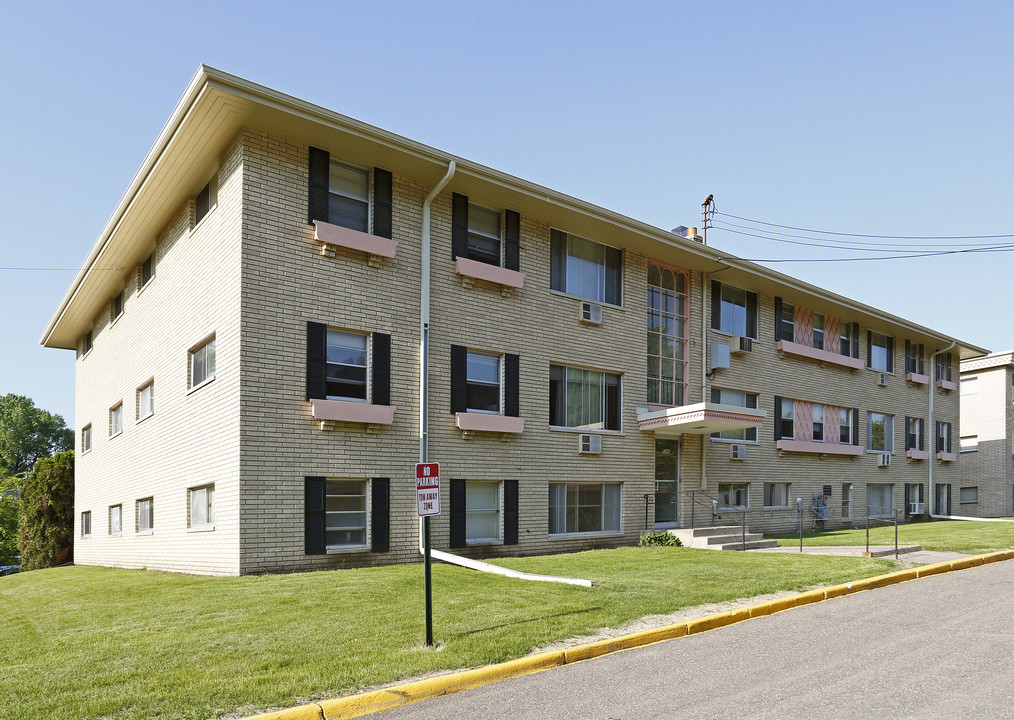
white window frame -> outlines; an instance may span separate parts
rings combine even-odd
[[[724,283],[719,283],[720,289],[718,331],[735,336],[741,336],[757,339],[756,317],[753,328],[749,326],[749,318],[750,292],[746,290]],[[754,308],[755,317],[757,308]]]
[[[81,537],[90,537],[92,533],[91,518],[92,514],[90,510],[81,512]]]
[[[713,387],[711,393],[711,399],[713,403],[756,409],[758,405],[759,396],[755,393],[749,393],[742,391]],[[751,427],[712,433],[710,437],[715,440],[743,443],[758,443],[757,427]]]
[[[823,350],[825,349],[825,319],[823,314],[814,312],[813,315],[813,348]]]
[[[875,453],[893,453],[894,449],[893,440],[893,427],[894,415],[867,411],[867,451]],[[885,422],[884,433],[884,441],[885,447],[881,448],[874,447],[874,437],[873,426],[875,422],[879,422],[881,418]]]
[[[978,504],[979,500],[979,490],[978,486],[959,487],[959,504],[963,505],[968,504]]]
[[[208,484],[188,489],[188,527],[193,530],[201,530],[214,529],[215,525],[214,500],[215,484]]]
[[[839,420],[838,424],[839,440],[839,444],[844,445],[849,445],[853,443],[854,439],[852,435],[853,428],[852,423],[852,409],[839,406]],[[843,437],[842,433],[843,428],[845,432]]]
[[[503,368],[502,355],[468,350],[466,354],[466,410],[471,413],[501,414],[503,409]],[[480,388],[496,388],[497,406],[494,410],[471,407],[470,396],[470,390],[472,386]],[[495,374],[497,379],[495,383],[472,376],[473,370],[478,370],[478,362],[490,359],[494,360],[496,364]],[[473,358],[476,362],[476,366],[473,366]]]
[[[370,545],[371,497],[369,480],[358,478],[348,478],[330,477],[325,480],[325,547],[327,553],[338,553],[347,551],[368,549]],[[328,517],[338,520],[343,516],[348,516],[362,514],[363,518],[362,523],[363,543],[329,543],[329,533],[334,530],[341,530],[341,527],[328,528]],[[363,498],[362,509],[337,509],[329,510],[328,498]],[[342,492],[338,492],[340,484],[358,484],[363,490],[354,494]],[[360,529],[360,526],[345,526],[355,529]]]
[[[790,440],[795,438],[795,429],[794,425],[795,419],[795,402],[791,399],[781,398],[781,416],[775,420],[778,422],[779,436],[782,439],[788,439]],[[788,435],[785,434],[785,422],[791,423],[792,429],[792,433]]]
[[[118,536],[122,534],[122,504],[118,504],[109,506],[108,517],[108,533],[112,536]]]
[[[372,209],[371,175],[369,170],[331,158],[329,165],[328,192],[328,220],[330,224],[336,225],[369,234],[372,229],[373,207]],[[331,210],[331,195],[364,205],[366,210],[365,227],[352,226],[337,222],[337,217]],[[364,176],[365,182],[363,196],[353,194],[332,184],[332,171],[335,167],[342,168]]]
[[[725,483],[720,482],[718,488],[718,501],[720,509],[729,510],[749,510],[750,504],[750,483],[731,482]],[[735,502],[739,500],[744,500],[744,503]]]
[[[791,489],[791,484],[787,482],[764,482],[764,490],[763,507],[766,509],[785,508],[789,508]],[[784,502],[777,502],[782,499]]]
[[[326,399],[368,403],[371,401],[371,359],[372,351],[369,333],[365,333],[329,327],[326,332],[325,343],[325,393]],[[363,375],[363,397],[358,397],[351,395],[334,395],[329,393],[327,377],[330,365],[338,367],[361,368]],[[336,340],[347,338],[353,338],[362,343],[363,364],[339,362],[331,362],[329,352],[332,347],[342,347],[358,352],[360,348],[352,348],[347,345],[332,344],[332,337]],[[335,360],[339,359],[336,355]]]
[[[135,515],[137,534],[152,534],[154,529],[153,520],[153,497],[148,497],[137,500],[135,504],[136,508]]]
[[[614,483],[550,482],[549,487],[549,537],[574,537],[622,534],[623,483]],[[593,530],[580,530],[581,507],[599,507],[600,528]],[[589,492],[592,487],[599,488],[599,503],[595,506],[572,505],[570,501],[581,496],[582,488]],[[574,489],[573,496],[570,489]]]
[[[152,379],[137,389],[137,406],[136,421],[139,422],[149,417],[154,414],[154,380]]]
[[[123,403],[120,402],[110,408],[109,413],[109,437],[115,437],[123,433]]]
[[[466,257],[476,261],[494,265],[499,267],[503,265],[504,252],[503,231],[503,213],[493,209],[471,203],[468,203],[468,223]],[[477,256],[472,256],[473,246],[473,236],[479,241],[495,241],[497,249],[497,258],[495,263],[488,260],[480,250],[476,249]],[[473,224],[474,220],[485,213],[495,215],[497,231],[495,235]]]
[[[206,217],[208,217],[217,208],[218,192],[218,172],[216,171],[211,177],[208,182],[194,197],[194,220],[192,229],[196,229]],[[202,213],[199,205],[201,197],[206,191],[208,195],[208,208]]]
[[[216,377],[217,353],[216,335],[213,334],[190,350],[188,354],[189,374],[189,390],[195,390],[213,381]],[[199,368],[202,375],[201,379],[195,382]]]
[[[82,454],[89,452],[92,448],[92,425],[90,422],[81,429],[81,450]]]
[[[570,379],[571,373],[584,373],[584,380],[580,382],[581,387],[577,393],[580,397],[576,398],[581,407],[580,415],[589,421],[582,424],[575,425],[555,423],[551,413],[550,428],[567,429],[594,430],[600,432],[622,432],[623,386],[621,374],[571,366],[550,364],[551,400],[553,395],[553,382],[563,382],[563,408],[557,408],[558,413],[562,412],[564,421],[569,421],[569,411],[571,407]],[[610,407],[608,400],[607,383],[612,382],[609,378],[614,378],[617,389],[616,427],[607,427]],[[593,400],[590,396],[590,390],[593,383],[588,383],[591,375],[601,376],[599,382],[600,392],[598,402],[598,421],[594,418],[595,407],[585,406],[585,400]],[[558,378],[554,379],[554,371],[562,371],[562,380]]]
[[[495,481],[466,481],[465,486],[466,499],[465,508],[466,543],[472,544],[491,543],[499,542],[502,536],[502,518],[501,514],[502,502],[502,483]],[[495,536],[474,534],[475,524],[479,517],[493,518],[493,526],[495,530]],[[488,490],[492,489],[493,507],[477,507],[479,488]]]
[[[842,483],[841,488],[842,497],[841,506],[841,514],[842,520],[851,519],[852,497],[853,483]]]
[[[624,255],[620,249],[567,233],[560,232],[565,243],[562,253],[554,252],[555,248],[551,248],[551,289],[555,291],[583,299],[616,307],[623,307],[623,293]],[[614,303],[605,299],[609,296],[608,279],[609,262],[607,258],[612,252],[618,253],[617,281],[619,285],[615,289],[618,301]],[[581,273],[582,268],[594,272],[594,277],[590,278]],[[591,253],[596,253],[600,257],[592,258]]]
[[[813,417],[812,422],[812,441],[823,443],[826,437],[825,412],[823,405],[817,404],[811,404]],[[820,436],[818,439],[818,426]]]
[[[870,337],[871,346],[870,351],[870,368],[882,372],[893,373],[893,354],[894,338],[890,336],[870,330]]]

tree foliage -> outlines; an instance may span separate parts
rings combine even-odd
[[[62,417],[36,407],[31,399],[23,396],[8,394],[0,398],[0,475],[22,475],[30,472],[39,459],[74,448],[74,431],[67,428]]]
[[[72,560],[74,517],[74,451],[66,451],[38,461],[33,472],[28,475],[23,482],[20,495],[20,509],[18,525],[18,544],[21,556],[22,569],[27,570],[55,566]]]
[[[13,564],[18,554],[17,537],[18,507],[19,503],[18,498],[19,490],[18,479],[10,476],[4,476],[0,472],[0,565]]]

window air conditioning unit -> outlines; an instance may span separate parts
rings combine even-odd
[[[885,372],[880,372],[879,385],[885,387],[888,385],[889,374]]]
[[[602,321],[602,306],[598,304],[589,302],[582,302],[581,313],[581,322],[590,325],[601,325]]]
[[[878,467],[889,467],[891,464],[891,460],[892,456],[888,453],[880,453],[878,460]]]
[[[735,336],[731,338],[730,346],[732,355],[741,355],[752,351],[752,339],[747,337]]]
[[[581,434],[579,440],[579,452],[582,454],[600,454],[601,452],[602,437],[600,435],[590,434]]]
[[[909,511],[911,515],[919,515],[924,514],[925,510],[925,502],[911,502]]]
[[[746,448],[745,444],[731,444],[731,460],[745,460]]]

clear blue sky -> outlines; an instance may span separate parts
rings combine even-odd
[[[0,59],[0,195],[5,222],[0,230],[0,267],[78,268],[195,71],[202,62],[398,133],[667,229],[699,223],[701,201],[713,192],[721,212],[790,226],[883,235],[966,235],[1014,233],[1011,174],[1014,169],[1014,4],[1006,2],[594,2],[258,2],[5,3]],[[859,263],[806,262],[777,265],[779,270],[991,350],[1014,347],[1007,292],[1014,255],[998,253]],[[73,423],[73,352],[45,349],[37,343],[75,272],[0,270],[0,299],[4,328],[0,367],[0,394],[21,393]],[[780,244],[714,229],[708,243],[746,258],[841,257],[843,252]]]

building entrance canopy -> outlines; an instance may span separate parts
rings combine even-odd
[[[655,432],[656,437],[677,437],[684,434],[706,434],[761,426],[766,416],[766,411],[738,406],[706,402],[656,410],[638,410],[638,430]]]

